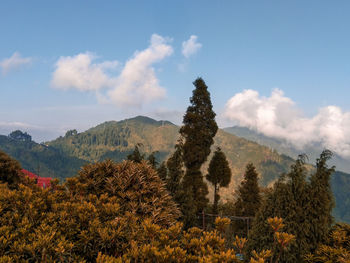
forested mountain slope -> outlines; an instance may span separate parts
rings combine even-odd
[[[49,177],[62,179],[74,176],[76,173],[86,162],[73,156],[69,156],[52,147],[37,143],[31,140],[30,136],[25,139],[19,137],[15,137],[0,135],[0,149],[8,154],[20,162],[21,166],[25,169],[43,177]],[[16,134],[20,134],[18,130]]]

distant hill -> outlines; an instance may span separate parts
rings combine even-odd
[[[276,150],[280,153],[285,154],[293,158],[297,158],[299,154],[303,153],[307,154],[310,161],[312,164],[318,158],[320,153],[324,149],[320,146],[316,145],[310,145],[305,148],[301,150],[289,143],[285,140],[266,136],[262,134],[245,127],[235,126],[233,127],[224,128],[225,131],[232,134],[246,139],[271,148]],[[336,166],[337,170],[343,171],[350,174],[350,161],[345,159],[335,153],[329,164]]]
[[[159,162],[163,161],[173,152],[178,136],[179,127],[168,121],[159,121],[143,116],[133,118],[120,121],[109,121],[80,133],[75,130],[68,131],[66,135],[45,143],[45,145],[32,142],[18,141],[11,139],[7,136],[1,136],[0,148],[21,162],[23,168],[37,173],[38,162],[40,162],[40,176],[63,178],[73,176],[84,162],[97,162],[108,158],[118,162],[126,158],[128,154],[132,152],[136,144],[142,143],[141,151],[147,154],[157,151],[156,155]],[[213,151],[218,145],[227,156],[233,175],[229,188],[220,189],[221,200],[232,200],[235,189],[241,181],[244,173],[246,164],[252,161],[260,175],[260,184],[266,186],[270,184],[283,173],[288,172],[295,160],[284,154],[280,154],[274,149],[237,136],[220,129],[215,137]],[[350,206],[350,204],[342,202],[350,199],[350,195],[343,184],[347,184],[348,190],[350,186],[349,175],[341,173],[333,185],[333,189],[336,194],[338,204],[335,214],[339,218],[348,217],[344,209]],[[209,161],[204,166],[202,170],[205,175]],[[212,198],[212,188],[208,183],[210,192],[209,198]],[[308,169],[314,169],[309,164]],[[343,209],[338,211],[338,207]]]
[[[37,143],[31,140],[30,136],[20,137],[13,137],[0,135],[0,149],[8,154],[12,157],[20,162],[21,166],[25,169],[43,177],[49,177],[62,179],[74,176],[76,173],[86,162],[75,157],[65,155],[58,150],[52,147]],[[17,131],[17,135],[22,133]]]
[[[81,133],[74,131],[68,131],[64,137],[60,137],[46,144],[57,149],[65,154],[91,162],[99,161],[109,158],[119,162],[126,157],[134,148],[136,144],[140,143],[144,146],[141,149],[147,154],[157,150],[157,156],[160,161],[165,160],[173,150],[178,136],[179,127],[167,121],[156,121],[150,118],[142,116],[139,116],[134,118],[120,121],[109,121]],[[227,199],[232,195],[234,186],[241,180],[245,167],[248,162],[253,162],[261,174],[261,184],[266,185],[278,177],[280,173],[288,171],[289,167],[293,162],[293,159],[285,155],[279,155],[276,151],[272,151],[267,147],[258,144],[235,136],[221,130],[219,130],[213,148],[220,146],[227,156],[229,160],[234,176],[231,187],[227,192]]]

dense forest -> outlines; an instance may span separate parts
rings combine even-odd
[[[301,155],[294,161],[290,159],[290,169],[276,167],[280,175],[269,185],[262,183],[254,162],[247,162],[232,202],[219,202],[232,181],[232,170],[224,147],[212,150],[218,130],[208,88],[203,79],[199,78],[193,82],[195,87],[175,144],[170,155],[161,164],[157,160],[157,152],[142,152],[142,144],[136,144],[125,156],[128,160],[120,162],[108,160],[85,164],[76,175],[60,183],[57,179],[52,181],[50,188],[40,189],[35,182],[22,174],[19,162],[0,150],[0,262],[252,262],[350,262],[350,225],[337,223],[331,213],[335,205],[331,184],[334,167],[327,165],[333,153],[325,149],[317,159],[314,168],[306,163],[306,155]],[[83,136],[77,143],[104,145],[127,146],[128,129],[123,129],[124,137],[109,141],[103,140],[103,136]],[[29,135],[17,132],[9,136],[16,142],[32,143]],[[69,140],[75,145],[77,132],[73,130],[57,140]],[[275,159],[265,160],[266,166],[271,162],[280,162],[276,153]],[[338,177],[340,185],[345,183],[344,174]],[[80,149],[79,154],[93,158]],[[75,148],[63,149],[57,151],[70,151]],[[95,158],[101,154],[97,150]],[[215,190],[210,192],[208,185]],[[238,146],[236,155],[240,154]]]

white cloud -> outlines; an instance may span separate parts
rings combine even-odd
[[[116,84],[113,89],[107,92],[108,100],[116,105],[133,106],[140,106],[144,103],[147,103],[164,97],[166,92],[164,88],[160,86],[159,81],[156,76],[154,68],[152,66],[153,64],[161,61],[173,53],[173,48],[168,44],[169,40],[154,33],[151,38],[150,45],[147,49],[135,53],[132,58],[127,61],[121,73],[117,79]]]
[[[199,51],[199,50],[202,46],[202,44],[197,42],[198,37],[195,35],[191,35],[189,39],[188,40],[183,42],[182,45],[182,54],[187,58],[188,58],[192,55]]]
[[[31,63],[32,59],[33,58],[27,57],[21,57],[20,53],[16,52],[9,58],[3,59],[4,60],[0,61],[0,66],[2,70],[2,74],[5,75],[11,71],[15,70],[19,68],[24,65]]]
[[[92,53],[86,52],[88,53],[81,53],[75,56],[60,57],[56,64],[56,69],[53,74],[52,82],[52,86],[56,88],[65,89],[74,88],[82,91],[97,90],[103,88],[112,86],[114,80],[107,75],[106,70],[115,68],[119,65],[117,61],[105,61],[101,63],[92,63],[97,58]]]
[[[113,76],[107,74],[107,70],[114,69],[118,66],[118,61],[107,61],[100,63],[92,63],[96,57],[90,53],[83,53],[70,57],[61,57],[56,64],[56,69],[53,74],[52,83],[53,87],[64,89],[74,88],[83,91],[96,91],[97,100],[101,103],[110,103],[119,106],[134,106],[139,107],[144,104],[164,97],[166,92],[164,88],[160,86],[158,78],[156,77],[155,70],[152,66],[156,63],[161,61],[173,53],[173,48],[168,44],[170,40],[156,34],[152,34],[149,47],[141,51],[136,51],[132,57],[127,61],[118,76]],[[100,91],[105,88],[105,92]]]
[[[345,158],[350,158],[350,112],[343,112],[338,106],[329,106],[321,108],[315,117],[309,118],[305,117],[290,98],[284,96],[283,92],[276,88],[269,97],[260,96],[258,92],[253,90],[246,90],[233,96],[226,104],[225,109],[224,116],[229,120],[237,122],[241,126],[248,127],[266,135],[279,138],[284,139],[293,144],[301,149],[309,144],[319,143],[324,147],[332,150]]]

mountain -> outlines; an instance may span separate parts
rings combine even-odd
[[[64,137],[60,137],[46,144],[58,150],[64,154],[91,162],[96,162],[109,158],[116,161],[120,161],[126,157],[134,149],[135,145],[141,143],[142,145],[141,149],[147,154],[157,151],[158,160],[162,161],[166,159],[173,150],[178,136],[179,127],[167,121],[156,121],[150,118],[142,116],[139,116],[134,118],[121,121],[111,121],[101,124],[82,133],[78,133],[74,130],[68,131]],[[248,162],[253,162],[261,174],[261,184],[266,185],[278,177],[282,173],[288,171],[289,167],[293,162],[293,159],[285,155],[280,155],[266,147],[230,134],[220,129],[215,138],[215,142],[213,149],[218,146],[222,148],[229,160],[233,173],[232,187],[227,192],[227,198],[233,193],[233,189],[241,179],[244,172],[245,167]],[[205,165],[203,172],[207,171]]]
[[[31,137],[27,134],[19,131],[15,131],[8,136],[0,135],[0,149],[21,163],[22,168],[35,173],[43,177],[49,177],[63,179],[69,177],[74,176],[79,169],[87,162],[75,157],[63,154],[58,150],[52,147],[37,143],[31,140]]]
[[[306,153],[311,163],[318,158],[320,153],[324,149],[318,145],[309,145],[303,149],[299,149],[294,146],[285,140],[266,136],[262,134],[245,127],[235,126],[222,129],[227,132],[237,136],[257,143],[271,148],[276,150],[280,153],[285,154],[293,158],[297,158],[300,153]],[[330,165],[336,166],[337,170],[343,171],[350,174],[350,161],[345,159],[335,153],[333,157],[330,161]]]
[[[68,131],[65,135],[44,144],[40,144],[19,139],[15,140],[7,136],[1,136],[0,143],[0,149],[8,153],[13,157],[19,160],[25,169],[36,172],[40,162],[40,176],[65,178],[74,175],[85,162],[97,162],[108,158],[118,162],[126,158],[133,150],[136,144],[142,143],[140,150],[147,154],[157,151],[156,156],[159,162],[163,161],[173,152],[178,136],[179,127],[168,121],[157,121],[142,115],[134,118],[118,121],[109,121],[80,133],[75,130]],[[220,189],[221,200],[232,200],[234,191],[242,180],[246,164],[252,161],[260,175],[260,184],[264,186],[270,185],[280,174],[288,172],[295,160],[284,154],[280,154],[274,149],[237,136],[220,129],[215,138],[212,153],[218,145],[226,155],[232,171],[232,179],[229,187]],[[345,188],[350,186],[350,175],[341,172],[332,183],[333,190],[336,194],[337,207],[334,212],[336,216],[342,220],[348,217],[345,209],[349,206],[350,194]],[[202,171],[204,175],[207,170],[210,156]],[[212,198],[212,188],[209,183],[209,198]],[[308,165],[308,169],[313,169],[312,165]]]

